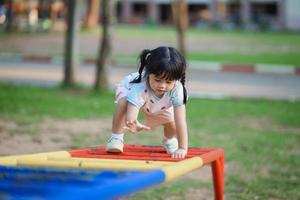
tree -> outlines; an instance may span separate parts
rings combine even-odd
[[[111,33],[114,10],[114,1],[112,0],[102,0],[101,8],[102,8],[101,12],[102,22],[102,37],[100,41],[98,58],[97,59],[97,65],[96,76],[95,80],[94,87],[96,90],[101,89],[107,89],[109,85],[108,72],[108,64],[110,63],[111,59],[112,42]]]
[[[6,2],[7,6],[7,20],[6,18],[7,22],[6,31],[11,32],[13,29],[13,23],[14,19],[13,10],[13,1],[11,0]]]
[[[67,25],[67,29],[65,37],[65,49],[64,54],[65,52],[64,69],[64,77],[63,84],[67,86],[70,86],[75,84],[76,78],[76,68],[78,68],[79,62],[79,50],[80,18],[80,14],[79,9],[80,1],[76,1],[70,0],[68,2]]]
[[[186,56],[186,33],[188,26],[188,8],[187,4],[185,0],[173,0],[172,9],[174,21],[177,31],[178,47],[181,53],[185,56]]]
[[[85,20],[84,27],[89,28],[94,28],[98,25],[99,9],[100,4],[100,0],[89,0],[88,3],[88,8],[87,15]]]

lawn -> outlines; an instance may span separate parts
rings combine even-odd
[[[293,200],[300,199],[300,159],[300,102],[234,99],[217,100],[199,99],[190,98],[187,107],[187,114],[190,142],[190,146],[199,147],[217,147],[225,149],[226,159],[226,170],[225,183],[226,199],[288,199]],[[50,118],[58,120],[69,119],[78,119],[111,118],[113,110],[113,94],[109,92],[94,93],[84,88],[71,89],[59,88],[45,88],[0,84],[0,120],[13,121],[19,124],[36,124]],[[128,198],[131,199],[164,199],[168,197],[172,199],[186,199],[188,194],[198,190],[211,191],[212,186],[211,180],[198,179],[188,176],[172,183],[149,189]],[[146,134],[125,136],[128,143],[138,142],[142,144],[155,145],[160,145],[160,134]],[[76,141],[78,146],[82,145],[80,137]]]
[[[275,64],[287,65],[283,67],[300,66],[300,34],[291,32],[249,32],[237,31],[215,30],[207,30],[191,28],[187,33],[187,59],[192,61],[215,62],[234,64]],[[113,30],[112,39],[113,59],[115,64],[121,65],[125,63],[136,66],[137,57],[143,48],[153,48],[163,45],[177,47],[176,30],[172,27],[165,27],[159,26],[155,27],[143,26],[132,26],[116,25]],[[20,55],[28,55],[50,56],[62,60],[64,48],[64,33],[16,33],[14,34],[0,33],[0,42],[2,46],[0,54],[5,55],[15,54]],[[80,39],[80,57],[83,59],[95,59],[98,51],[99,37],[101,33],[99,28],[92,31],[82,31]]]
[[[299,34],[290,32],[253,32],[233,31],[211,30],[191,29],[187,33],[187,43],[188,50],[187,59],[195,61],[204,61],[240,64],[277,64],[299,66],[300,64],[300,38]],[[143,40],[147,41],[152,38],[156,41],[160,38],[162,42],[176,46],[176,33],[173,27],[139,27],[117,26],[115,30],[116,36],[128,40],[134,39],[142,44]],[[113,58],[118,62],[122,62],[122,58],[126,57],[130,59],[134,62],[138,54],[130,54],[123,52],[114,52],[117,54]]]

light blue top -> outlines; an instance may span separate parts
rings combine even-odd
[[[158,113],[173,106],[176,107],[184,104],[183,99],[184,99],[183,88],[181,81],[176,81],[174,86],[171,91],[165,93],[162,97],[158,97],[155,95],[147,82],[146,78],[142,78],[141,83],[129,83],[136,78],[139,74],[137,72],[131,74],[127,76],[121,81],[121,85],[127,89],[128,89],[127,100],[139,109],[143,107],[150,113]]]

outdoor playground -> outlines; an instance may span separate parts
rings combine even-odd
[[[299,179],[300,175],[299,167],[300,115],[300,101],[277,101],[258,99],[241,99],[231,98],[219,100],[189,98],[187,109],[187,116],[191,147],[217,147],[225,150],[225,199],[300,199]],[[111,115],[114,106],[113,101],[114,96],[111,91],[94,92],[83,86],[75,88],[67,88],[59,87],[49,88],[1,83],[0,90],[0,151],[2,155],[9,155],[73,149],[89,147],[96,147],[105,143],[110,131]],[[195,30],[190,33],[190,43],[198,44],[191,47],[189,59],[223,62],[244,63],[260,63],[290,65],[299,65],[299,36],[293,33],[255,33],[207,31],[202,32]],[[211,173],[209,167],[193,172],[172,182],[160,185],[128,197],[128,199],[213,199],[213,194]],[[129,27],[119,27],[116,31],[116,44],[126,41],[125,45],[121,46],[116,45],[115,57],[117,64],[120,57],[131,63],[135,63],[136,52],[141,48],[156,46],[158,44],[166,44],[175,45],[175,36],[169,28],[156,30],[152,28],[138,29],[134,31]],[[46,35],[42,34],[19,34],[7,35],[3,34],[0,39],[5,48],[1,48],[1,54],[13,55],[34,54],[62,58],[62,46],[63,35],[57,34]],[[129,144],[153,145],[160,145],[160,129],[153,132],[135,136],[130,134],[125,135]],[[98,31],[82,33],[82,47],[82,58],[93,58],[97,49],[90,44],[96,41],[87,38],[98,38]],[[19,38],[19,44],[23,44],[31,38],[40,38],[37,43],[31,42],[32,47],[18,45],[15,41]],[[145,38],[154,34],[162,36],[147,42]],[[40,49],[45,43],[48,40],[49,48]],[[196,39],[196,35],[203,38],[203,40]],[[211,44],[208,52],[207,45]],[[198,43],[194,41],[203,41]]]
[[[212,100],[190,99],[188,109],[188,118],[191,146],[198,147],[209,147],[216,146],[224,149],[226,153],[225,176],[225,194],[228,199],[267,199],[271,197],[279,199],[295,199],[299,197],[298,183],[299,169],[295,166],[299,165],[298,155],[299,137],[299,103],[258,100],[241,100],[236,99],[220,100]],[[62,150],[86,147],[95,147],[106,143],[106,135],[109,134],[111,115],[113,108],[111,101],[114,96],[110,93],[95,94],[85,90],[64,90],[60,88],[49,89],[23,86],[17,86],[1,85],[1,154],[17,154],[42,152],[54,150]],[[200,198],[209,199],[213,198],[211,174],[209,169],[204,169],[204,173],[199,170],[174,182],[162,185],[135,195],[129,198],[136,199],[163,199],[169,197],[181,199],[196,199]],[[160,131],[158,130],[154,133],[145,133],[141,136],[126,135],[129,144],[160,145]]]

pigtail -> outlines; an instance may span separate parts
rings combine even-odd
[[[147,49],[143,50],[139,57],[140,61],[140,67],[138,71],[139,75],[138,77],[131,81],[131,83],[140,83],[142,78],[142,73],[144,69],[145,65],[146,67],[148,57],[150,56],[151,50]]]
[[[180,80],[182,84],[183,88],[184,99],[183,100],[184,104],[186,104],[187,100],[187,91],[185,86],[185,82],[186,78],[185,72],[184,72]]]

